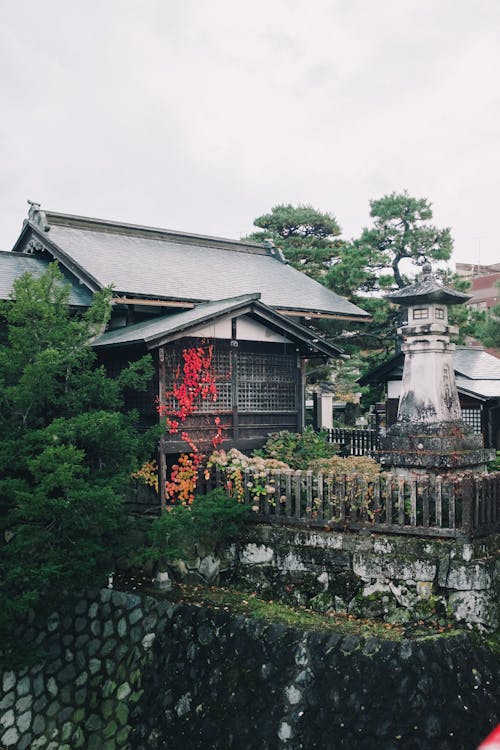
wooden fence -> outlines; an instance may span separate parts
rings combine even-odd
[[[356,456],[374,456],[379,446],[379,438],[378,431],[370,429],[329,428],[321,431],[326,433],[328,442],[338,444],[340,455],[345,456],[353,455]]]
[[[315,473],[311,471],[275,471],[264,476],[245,471],[242,477],[243,502],[254,509],[252,521],[331,529],[425,536],[468,538],[490,534],[500,530],[500,473],[479,475],[453,479],[424,476],[404,478],[385,472],[372,480],[356,475],[352,476]],[[205,492],[217,486],[225,487],[228,492],[234,494],[237,488],[218,471],[202,481],[200,491]]]

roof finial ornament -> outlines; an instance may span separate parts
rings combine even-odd
[[[432,276],[432,267],[429,261],[426,260],[422,267],[422,274],[423,278],[428,278]]]
[[[428,277],[432,275],[432,267],[430,262],[426,256],[422,251],[416,259],[416,264],[422,268],[422,277],[424,278]]]
[[[47,222],[45,214],[41,209],[41,204],[37,202],[26,199],[30,207],[28,213],[28,221],[44,231],[48,232],[50,228]]]

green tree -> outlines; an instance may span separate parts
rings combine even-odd
[[[270,239],[281,249],[286,259],[297,269],[318,280],[322,280],[330,267],[333,259],[338,258],[342,243],[338,238],[341,228],[332,214],[320,212],[309,205],[280,204],[273,207],[270,212],[254,219],[254,225],[262,230],[249,235],[247,239],[258,241]]]
[[[109,292],[97,294],[91,307],[81,316],[71,315],[68,303],[69,290],[56,266],[52,263],[44,275],[37,279],[25,273],[14,285],[13,301],[0,305],[0,325],[5,334],[0,340],[0,516],[2,537],[0,543],[0,643],[7,664],[21,644],[16,642],[15,624],[31,607],[36,612],[55,606],[60,598],[84,585],[99,584],[112,565],[121,544],[125,520],[122,503],[130,472],[137,467],[146,443],[136,429],[137,414],[125,412],[122,392],[125,387],[144,389],[153,372],[149,357],[132,364],[115,380],[108,378],[103,368],[96,366],[95,357],[89,343],[103,328],[109,315]]]
[[[364,229],[360,238],[342,248],[339,262],[332,267],[327,278],[328,285],[340,293],[348,296],[365,291],[373,291],[405,286],[408,282],[401,268],[401,262],[407,260],[416,265],[423,259],[445,261],[450,258],[453,242],[449,228],[439,229],[429,222],[433,216],[431,203],[425,198],[414,198],[406,192],[400,193],[392,193],[370,202],[370,216],[374,219],[372,227]]]
[[[404,313],[399,308],[389,304],[383,297],[384,292],[405,286],[411,280],[405,276],[403,267],[408,264],[418,268],[424,258],[428,260],[448,260],[453,246],[450,229],[437,229],[432,223],[432,204],[425,198],[414,198],[406,192],[393,193],[370,202],[370,214],[373,219],[373,226],[363,229],[359,238],[341,247],[338,262],[334,263],[328,272],[325,281],[328,286],[370,312],[373,321],[362,327],[352,325],[339,328],[338,324],[326,324],[333,339],[349,353],[355,351],[362,351],[361,372],[373,358],[373,352],[380,352],[384,358],[392,353],[396,339],[395,333]]]
[[[486,346],[494,348],[500,348],[500,304],[490,309],[487,314],[483,314],[483,318],[477,326],[475,336]],[[496,285],[500,288],[500,283]]]
[[[451,336],[451,339],[454,343],[462,345],[466,343],[469,338],[480,339],[480,331],[485,318],[484,313],[466,305],[466,304],[448,306],[448,318],[450,325],[458,327],[458,333]],[[464,278],[449,270],[440,271],[436,274],[444,285],[449,287],[457,291],[467,294],[471,284],[469,280]]]

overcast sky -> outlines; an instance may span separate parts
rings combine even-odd
[[[408,190],[413,196],[430,198],[437,226],[450,226],[455,240],[454,261],[500,263],[498,220],[500,209],[500,0],[219,0],[0,0],[0,249],[10,250],[26,215],[28,198],[52,210],[236,238],[251,231],[253,219],[278,203],[307,203],[335,215],[347,240],[370,224],[369,201],[390,192]]]

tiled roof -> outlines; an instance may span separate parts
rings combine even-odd
[[[487,352],[481,347],[473,347],[457,346],[453,353],[453,360],[457,387],[459,391],[482,398],[500,398],[500,360]],[[399,354],[368,373],[358,380],[361,385],[376,382],[401,379],[404,356]]]
[[[411,306],[416,304],[427,303],[439,303],[449,305],[458,304],[462,304],[470,299],[470,295],[464,294],[448,287],[442,285],[429,273],[423,273],[421,278],[416,282],[394,292],[385,295],[385,299],[398,304]]]
[[[13,284],[23,273],[28,272],[36,277],[40,276],[46,271],[49,264],[49,260],[35,257],[31,255],[22,255],[10,252],[0,252],[0,299],[6,300],[10,298]],[[71,279],[66,276],[65,281],[70,285],[71,289],[69,299],[70,305],[77,306],[87,307],[91,304],[92,297],[91,293],[83,286],[76,281]]]
[[[489,399],[500,398],[500,380],[494,380],[490,379],[486,380],[478,379],[480,380],[470,379],[457,375],[456,380],[457,389],[461,392],[480,398]]]
[[[342,354],[339,348],[318,337],[313,331],[283,316],[260,302],[258,293],[238,297],[202,303],[191,309],[157,318],[121,328],[107,331],[93,342],[94,348],[105,348],[143,344],[150,347],[164,343],[176,334],[185,333],[209,321],[232,314],[244,314],[248,312],[270,328],[281,331],[286,337],[307,347],[311,354],[323,354],[330,357],[337,357]]]
[[[500,359],[488,353],[481,347],[457,347],[453,355],[455,369],[457,373],[467,378],[478,380],[496,380],[500,381]]]
[[[258,244],[213,238],[45,212],[43,227],[32,224],[27,224],[38,230],[40,239],[45,240],[57,255],[57,249],[103,287],[111,284],[118,295],[200,302],[238,296],[257,291],[261,293],[262,301],[273,308],[308,313],[319,313],[342,317],[369,318],[363,310],[292,267],[283,261],[278,250]]]

